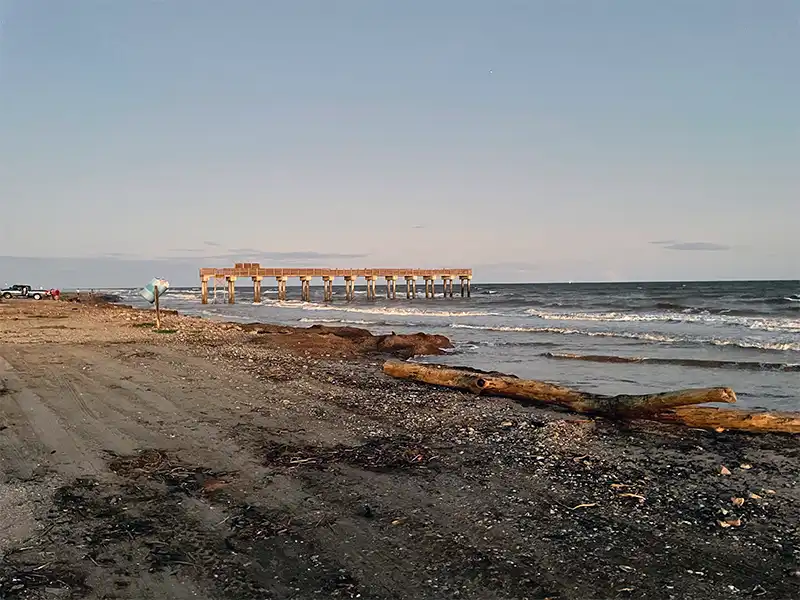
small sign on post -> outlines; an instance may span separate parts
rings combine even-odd
[[[156,329],[161,329],[160,303],[160,297],[166,292],[169,287],[169,281],[162,279],[154,278],[139,292],[141,296],[145,298],[150,304],[155,304],[156,318]]]

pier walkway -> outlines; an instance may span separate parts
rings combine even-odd
[[[378,279],[385,279],[387,298],[397,298],[397,282],[401,277],[406,283],[406,297],[410,299],[417,296],[417,279],[421,278],[425,284],[425,298],[434,298],[436,291],[436,279],[442,279],[444,297],[453,297],[453,279],[460,279],[460,292],[462,297],[471,297],[472,269],[443,268],[439,269],[380,269],[280,268],[263,268],[257,263],[238,263],[232,268],[200,268],[202,304],[208,303],[208,284],[211,279],[224,279],[227,285],[228,303],[235,303],[235,282],[240,278],[250,278],[253,282],[254,302],[261,302],[261,286],[263,278],[275,278],[278,286],[278,298],[285,301],[288,278],[298,278],[301,283],[301,296],[304,301],[311,301],[310,285],[314,278],[322,278],[325,302],[333,299],[333,284],[335,277],[344,279],[347,300],[354,300],[356,282],[360,277],[366,281],[368,299],[377,298],[376,287]]]

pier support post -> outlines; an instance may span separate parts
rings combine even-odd
[[[329,276],[324,276],[323,279],[324,301],[328,302],[332,301],[333,291],[333,278]]]
[[[228,290],[228,304],[235,304],[235,288],[236,276],[227,276],[226,278]]]
[[[356,280],[354,276],[345,276],[346,298],[348,301],[352,301],[355,296],[355,286]]]
[[[410,275],[405,275],[406,287],[406,295],[407,299],[416,298],[416,276]]]
[[[396,299],[396,292],[397,276],[386,276],[387,294],[387,298]]]
[[[252,277],[254,292],[254,303],[261,303],[262,299],[261,297],[262,277],[258,276]]]
[[[278,301],[286,301],[286,290],[287,276],[276,276],[276,280],[278,289]]]
[[[208,304],[208,277],[204,275],[201,279],[201,304]]]
[[[447,299],[448,295],[452,298],[452,277],[449,275],[442,276],[443,284],[443,297]]]
[[[365,277],[367,284],[367,295],[368,299],[376,299],[376,290],[377,276],[371,275]]]
[[[310,287],[311,277],[307,276],[301,276],[301,299],[306,302],[311,302],[311,296]]]
[[[461,297],[468,296],[469,290],[469,284],[471,277],[463,275],[460,276],[461,290]]]
[[[435,298],[435,276],[425,276],[425,298]]]

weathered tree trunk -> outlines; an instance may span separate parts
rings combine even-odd
[[[736,399],[735,393],[730,388],[715,388],[695,389],[644,395],[624,395],[610,396],[582,392],[540,381],[520,379],[516,377],[497,373],[485,373],[466,369],[392,361],[387,361],[384,366],[384,372],[394,377],[406,379],[469,391],[477,394],[497,396],[561,406],[580,413],[629,418],[644,414],[651,414],[675,407],[712,402],[734,403]]]
[[[649,419],[670,423],[678,423],[697,428],[729,429],[753,432],[767,432],[800,434],[800,413],[782,412],[756,412],[734,409],[727,409],[711,407],[682,407],[647,417]]]
[[[721,408],[688,406],[708,402],[734,403],[736,399],[735,393],[729,388],[694,389],[656,394],[607,396],[582,392],[540,381],[519,379],[515,376],[460,367],[449,367],[441,365],[426,365],[392,360],[385,363],[384,372],[394,377],[458,389],[484,395],[500,396],[525,401],[560,406],[576,412],[618,418],[637,418],[701,428],[740,430],[744,431],[800,434],[800,413],[780,412],[756,412]]]

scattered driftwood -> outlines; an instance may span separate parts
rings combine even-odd
[[[559,406],[575,412],[617,418],[637,418],[683,424],[695,427],[800,433],[800,413],[759,413],[711,408],[696,408],[688,406],[711,402],[734,403],[737,395],[729,388],[712,388],[692,389],[655,394],[610,396],[583,392],[541,381],[520,379],[516,376],[456,367],[410,363],[392,360],[384,363],[384,372],[393,377],[458,389],[482,395],[507,397],[518,400]]]

